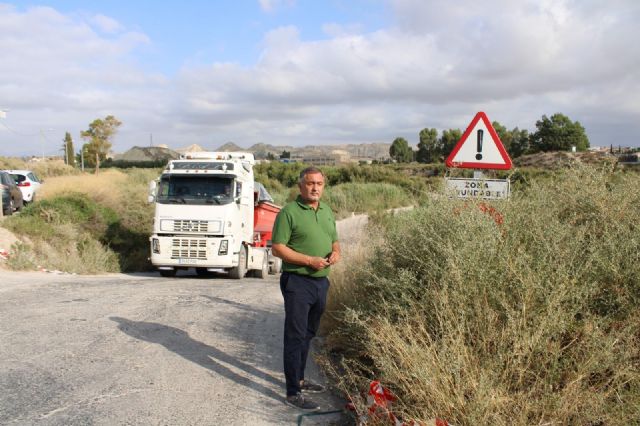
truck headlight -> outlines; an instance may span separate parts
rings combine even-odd
[[[159,239],[155,238],[152,238],[152,249],[153,253],[159,254],[160,252],[160,250]]]
[[[226,255],[228,252],[228,240],[222,240],[220,244],[218,255]]]

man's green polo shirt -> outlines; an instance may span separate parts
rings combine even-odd
[[[280,211],[275,220],[272,236],[272,243],[283,244],[297,252],[311,256],[326,257],[332,252],[332,243],[338,240],[334,215],[327,204],[320,202],[317,211],[308,205],[307,206],[299,195],[296,200],[289,203]],[[283,262],[283,271],[314,277],[326,277],[329,273],[329,267],[317,271],[310,267]]]

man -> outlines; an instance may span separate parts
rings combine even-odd
[[[275,221],[272,236],[272,253],[283,260],[283,270],[280,281],[280,285],[284,300],[285,310],[284,349],[283,354],[287,396],[285,402],[289,405],[305,410],[318,410],[320,405],[304,397],[302,393],[315,393],[324,391],[324,387],[304,379],[304,373],[311,339],[315,336],[325,307],[329,284],[328,276],[331,265],[337,263],[340,258],[340,249],[338,241],[334,216],[329,206],[320,201],[324,187],[324,176],[318,168],[309,167],[300,172],[299,185],[300,194],[295,201],[288,203],[279,213]]]

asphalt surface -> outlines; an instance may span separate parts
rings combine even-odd
[[[292,425],[297,423],[299,411],[284,405],[284,377],[282,371],[282,333],[284,316],[278,278],[231,280],[225,277],[201,278],[191,275],[163,279],[156,274],[85,276],[0,271],[0,424],[89,425]],[[326,392],[317,399],[325,410],[340,409],[343,402]],[[304,417],[303,424],[332,424],[336,415]],[[315,365],[309,365],[307,377],[324,382]]]

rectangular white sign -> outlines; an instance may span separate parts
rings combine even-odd
[[[459,198],[471,198],[494,199],[505,199],[509,197],[510,193],[510,180],[462,178],[446,178],[446,187],[448,192],[453,193]]]

